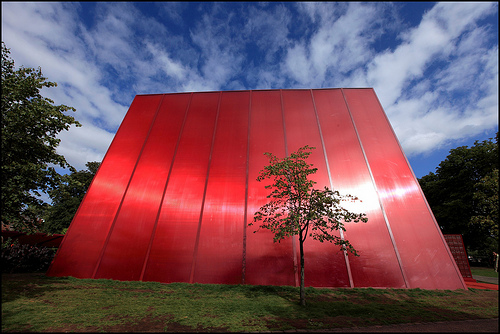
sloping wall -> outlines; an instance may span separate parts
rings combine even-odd
[[[366,212],[369,223],[348,224],[344,235],[358,251],[359,257],[347,256],[335,246],[310,239],[305,241],[305,281],[307,286],[326,287],[377,287],[443,289],[467,289],[462,276],[425,200],[423,194],[373,89],[315,89],[311,90],[281,90],[202,92],[136,96],[113,141],[67,233],[47,274],[53,276],[170,282],[242,284],[298,285],[298,242],[292,238],[273,244],[271,232],[247,226],[256,210],[267,201],[268,190],[255,178],[268,161],[263,152],[272,152],[280,158],[306,144],[316,147],[309,159],[319,170],[313,177],[319,189],[325,186],[360,197],[362,203],[353,204],[352,210]]]

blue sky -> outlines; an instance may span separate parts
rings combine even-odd
[[[80,171],[88,161],[101,161],[135,94],[145,94],[218,90],[362,87],[374,88],[417,177],[433,172],[451,149],[493,137],[498,130],[498,6],[496,2],[451,3],[409,2],[314,3],[310,2],[263,3],[115,2],[38,2],[32,3],[2,2],[2,36],[17,66],[40,67],[47,78],[58,83],[58,88],[43,89],[42,93],[59,104],[74,106],[77,111],[72,115],[84,125],[61,133],[60,153]]]

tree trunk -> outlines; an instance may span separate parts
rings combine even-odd
[[[302,233],[301,231],[299,235],[300,255],[300,303],[301,307],[306,305],[305,298],[304,269],[304,257],[303,244]]]

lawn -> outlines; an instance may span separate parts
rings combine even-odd
[[[498,278],[498,272],[496,272],[493,268],[481,267],[470,267],[472,275],[476,275],[490,277],[494,277]]]
[[[417,322],[498,318],[498,291],[473,289],[465,290],[375,289],[370,288],[340,289],[323,289],[307,288],[306,295],[307,307],[298,306],[298,288],[286,286],[264,286],[197,284],[178,283],[168,284],[149,282],[130,282],[48,277],[43,274],[2,274],[2,332],[59,332],[63,331],[86,332],[136,332],[140,331],[169,332],[210,331],[227,332],[339,328]]]

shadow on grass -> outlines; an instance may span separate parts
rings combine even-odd
[[[421,322],[431,322],[482,319],[495,317],[499,308],[482,313],[481,305],[487,298],[490,305],[494,307],[498,302],[498,296],[492,294],[488,297],[476,299],[464,297],[465,290],[449,291],[411,289],[407,290],[379,289],[333,289],[331,293],[325,292],[323,288],[320,293],[310,290],[306,297],[306,307],[301,307],[297,305],[286,310],[282,308],[268,310],[274,316],[268,320],[268,326],[270,330],[283,330],[292,329],[301,330],[346,328]]]
[[[52,291],[99,288],[105,290],[103,296],[111,300],[102,311],[109,313],[110,319],[123,316],[124,324],[107,323],[105,319],[96,327],[90,328],[88,322],[81,325],[88,329],[111,331],[138,331],[145,330],[174,332],[193,331],[228,331],[235,328],[253,328],[252,323],[262,323],[268,327],[258,330],[303,330],[358,327],[404,323],[493,318],[498,316],[498,291],[453,290],[444,290],[349,288],[327,289],[306,288],[306,307],[299,306],[299,288],[286,286],[194,284],[182,283],[165,284],[152,282],[125,282],[121,281],[47,277],[43,274],[2,274],[2,302],[15,301],[20,298],[35,298]],[[111,311],[122,304],[124,300],[134,300],[134,308],[124,309],[125,313]],[[176,303],[176,309],[165,309],[160,313],[154,311],[154,307]],[[181,308],[187,318],[197,317],[195,322],[189,322],[179,315]],[[68,321],[64,326],[56,329],[75,330]],[[144,316],[132,317],[139,311],[144,309]],[[95,304],[89,303],[89,310],[93,311]],[[141,302],[144,306],[138,307]]]
[[[14,301],[20,298],[26,297],[29,298],[34,298],[42,295],[47,292],[61,290],[68,290],[74,288],[69,284],[69,278],[51,277],[46,276],[44,273],[18,273],[8,274],[2,273],[2,303]]]

